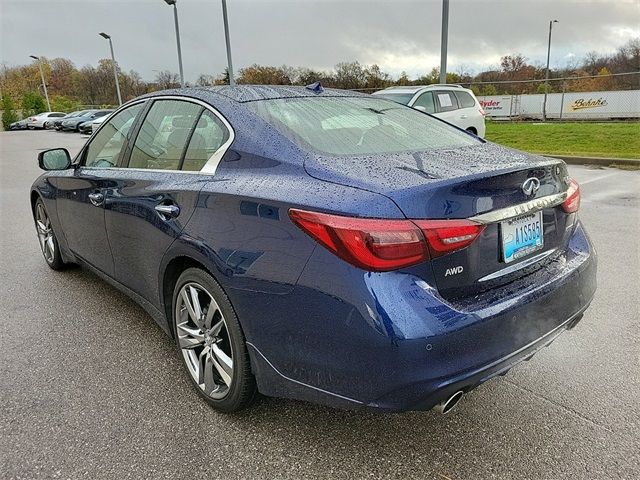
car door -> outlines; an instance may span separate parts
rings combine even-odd
[[[461,123],[459,127],[472,131],[478,136],[483,137],[485,133],[484,118],[480,111],[480,107],[477,103],[476,99],[469,92],[462,90],[454,92],[460,108],[458,111],[458,117]]]
[[[224,141],[222,136],[213,135],[204,127],[213,122],[224,127],[221,120],[204,104],[187,99],[175,98],[162,98],[151,101],[123,162],[107,192],[105,223],[114,259],[115,278],[141,296],[156,305],[159,299],[158,284],[159,266],[163,256],[173,241],[179,236],[194,210],[199,192],[211,175],[199,172]]]
[[[77,168],[69,170],[52,180],[58,191],[56,203],[58,214],[66,240],[71,250],[80,258],[108,275],[113,275],[113,261],[105,229],[104,216],[105,192],[113,182],[111,175],[125,149],[128,134],[143,106],[142,102],[126,108],[111,118],[85,146],[77,158],[78,164]]]
[[[432,91],[428,91],[419,95],[413,102],[411,106],[416,109],[432,114],[436,113],[435,103]]]
[[[436,104],[436,116],[444,120],[457,126],[461,126],[458,109],[459,107],[457,99],[453,91],[443,90],[437,90],[433,92]]]

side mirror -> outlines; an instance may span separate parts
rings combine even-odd
[[[417,106],[413,107],[413,108],[422,112],[427,112],[426,108],[422,106]]]
[[[64,148],[57,148],[40,152],[38,155],[38,159],[39,167],[45,171],[58,170],[63,170],[68,169],[71,165],[71,158],[69,152]]]

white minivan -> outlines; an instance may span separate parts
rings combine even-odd
[[[378,91],[373,94],[411,107],[431,114],[472,133],[482,138],[485,136],[485,123],[484,119],[485,113],[473,92],[458,85],[448,84],[434,84],[423,86],[403,86],[391,87]]]

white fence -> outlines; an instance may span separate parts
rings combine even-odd
[[[626,91],[574,92],[547,94],[547,119],[583,119],[587,120],[640,118],[640,90],[630,90]],[[523,95],[477,96],[488,117],[499,118],[509,118],[538,119],[542,117],[544,94],[527,94]]]

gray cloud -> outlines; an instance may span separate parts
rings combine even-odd
[[[439,64],[440,21],[441,1],[411,0],[401,1],[261,0],[228,0],[234,63],[237,68],[254,63],[330,68],[339,61],[358,60],[362,63],[376,63],[396,76],[403,70],[414,76],[428,71]],[[113,36],[117,59],[124,70],[136,69],[148,80],[155,76],[154,70],[177,70],[176,52],[172,10],[161,0],[56,0],[1,0],[0,60],[10,65],[28,63],[30,54],[70,58],[77,65],[96,64],[98,59],[108,57],[108,44],[96,34],[104,30]],[[583,1],[559,0],[451,0],[449,64],[452,71],[461,65],[473,70],[496,65],[501,55],[520,51],[533,62],[543,63],[545,57],[548,21],[554,17],[560,21],[554,30],[552,65],[564,65],[572,55],[578,57],[591,50],[607,53],[634,37],[640,37],[640,2],[615,0]],[[218,74],[225,68],[226,60],[219,0],[178,0],[186,79],[193,81],[201,73]]]

